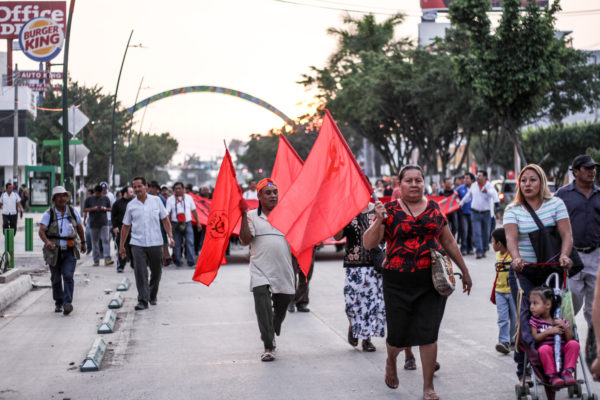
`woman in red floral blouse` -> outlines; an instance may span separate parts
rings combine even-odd
[[[446,297],[440,295],[435,289],[432,282],[430,249],[444,250],[457,265],[463,275],[463,291],[469,293],[471,288],[471,278],[456,242],[448,227],[447,221],[435,201],[427,199],[424,195],[424,177],[422,169],[415,165],[409,165],[402,168],[399,175],[401,198],[385,204],[376,202],[376,217],[368,230],[364,233],[363,242],[365,248],[372,248],[385,238],[387,245],[387,253],[383,268],[383,287],[388,331],[385,382],[390,388],[397,388],[399,383],[396,368],[396,360],[399,353],[407,347],[419,346],[424,380],[423,391],[425,400],[436,400],[440,398],[434,391],[433,378],[437,355],[437,343],[439,328],[444,312]]]

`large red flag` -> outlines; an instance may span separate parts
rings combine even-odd
[[[268,219],[273,226],[286,235],[286,239],[296,257],[303,272],[307,275],[311,263],[313,246],[337,233],[353,219],[368,203],[372,189],[327,109],[326,111],[318,137],[301,171],[285,195],[269,214]]]
[[[239,208],[239,203],[242,197],[242,191],[237,181],[234,167],[228,151],[226,150],[216,182],[210,209],[203,246],[197,261],[193,280],[198,281],[208,286],[215,279],[220,265],[226,264],[225,254],[231,234],[241,216],[241,212]]]
[[[285,194],[301,171],[303,165],[303,161],[283,134],[280,134],[278,148],[276,157],[271,175],[271,178],[275,183],[278,189],[278,194],[279,200],[283,199]]]

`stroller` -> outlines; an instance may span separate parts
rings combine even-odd
[[[524,366],[523,377],[531,374],[531,368],[535,374],[534,378],[531,383],[523,379],[521,384],[515,385],[516,400],[540,400],[538,386],[543,386],[548,400],[554,400],[557,391],[564,388],[568,389],[568,398],[573,397],[584,400],[598,400],[598,396],[591,392],[590,383],[581,349],[579,355],[583,373],[583,380],[577,378],[577,369],[574,375],[577,384],[568,386],[552,386],[544,372],[529,325],[531,315],[529,307],[530,303],[528,297],[522,296],[523,292],[517,276],[517,284],[519,288],[520,308],[518,312],[519,319],[518,340],[518,349],[524,353]],[[561,317],[564,312],[566,319],[572,318],[570,322],[574,339],[579,342],[578,330],[575,323],[572,302],[568,301],[563,302],[563,298],[569,290],[568,282],[565,271],[562,277],[555,271],[546,278],[545,285],[552,288],[554,293],[554,301],[556,305],[556,311],[553,317]],[[547,263],[543,264],[527,264],[527,266],[535,266],[558,265],[558,263]],[[557,370],[561,370],[561,356],[557,360]],[[560,346],[554,350],[556,355],[560,355]],[[586,394],[582,390],[582,384],[585,384]],[[559,339],[557,346],[561,345]],[[533,393],[530,391],[533,386]]]

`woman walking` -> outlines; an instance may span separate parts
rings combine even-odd
[[[382,273],[388,332],[386,343],[387,351],[385,382],[390,388],[396,389],[399,384],[396,366],[397,355],[406,347],[419,346],[423,373],[423,400],[436,400],[440,398],[435,392],[433,378],[437,355],[437,342],[439,329],[447,299],[436,291],[433,284],[431,272],[431,249],[439,250],[443,248],[463,273],[463,292],[471,293],[471,277],[457,245],[448,227],[447,221],[436,202],[425,197],[424,193],[425,183],[422,169],[415,165],[409,165],[402,168],[399,175],[401,198],[384,205],[378,201],[375,206],[376,218],[364,235],[363,239],[364,247],[368,249],[374,248],[385,238],[387,247],[387,252]]]

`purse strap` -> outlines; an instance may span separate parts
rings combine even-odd
[[[540,230],[542,231],[546,228],[545,227],[539,218],[536,213],[528,203],[528,202],[524,200],[524,205],[525,207],[532,217]]]

